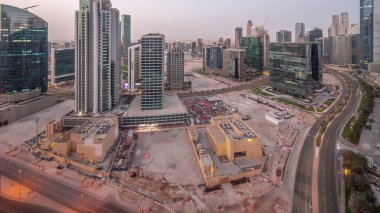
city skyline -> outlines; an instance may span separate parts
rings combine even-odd
[[[294,32],[294,25],[298,22],[304,22],[306,27],[305,31],[309,31],[316,27],[322,28],[325,35],[327,35],[327,29],[331,24],[331,16],[343,12],[349,12],[350,23],[359,23],[359,1],[351,0],[337,0],[333,2],[325,0],[313,0],[309,1],[297,0],[287,1],[287,10],[276,6],[283,2],[279,0],[275,0],[268,3],[256,0],[252,1],[243,0],[244,7],[234,8],[235,1],[228,0],[200,2],[200,0],[181,2],[170,0],[159,1],[149,0],[140,1],[136,0],[115,0],[112,1],[113,7],[120,11],[120,15],[127,14],[132,16],[132,41],[137,41],[142,35],[152,32],[159,32],[165,34],[168,41],[181,40],[194,40],[201,37],[205,40],[215,40],[220,37],[234,37],[234,31],[235,27],[245,27],[248,20],[252,19],[254,25],[260,25],[264,24],[267,17],[268,19],[265,28],[269,30],[271,41],[275,41],[276,32],[283,29]],[[49,40],[54,41],[59,41],[74,40],[74,14],[79,4],[79,0],[66,0],[62,2],[43,0],[3,0],[1,3],[23,8],[34,5],[40,6],[29,10],[38,15],[49,23]],[[223,14],[230,14],[227,19]],[[149,9],[143,5],[150,5]],[[315,19],[316,15],[320,18]],[[165,7],[161,6],[165,3]],[[254,8],[262,8],[257,10]]]

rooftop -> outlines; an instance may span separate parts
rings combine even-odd
[[[132,102],[129,107],[127,111],[127,117],[138,117],[159,116],[163,115],[184,114],[188,114],[188,112],[179,99],[177,95],[165,95],[164,98],[164,102],[163,109],[153,110],[141,110],[141,96],[137,96]]]

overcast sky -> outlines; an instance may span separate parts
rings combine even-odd
[[[325,36],[327,33],[327,28],[331,23],[331,16],[343,12],[348,12],[350,17],[350,24],[355,23],[359,23],[359,0],[112,0],[113,6],[119,10],[121,14],[130,14],[132,17],[132,40],[134,41],[140,38],[144,34],[151,32],[160,32],[166,35],[166,40],[194,40],[197,38],[202,38],[206,40],[215,40],[220,37],[229,37],[233,38],[235,27],[242,26],[245,32],[245,23],[252,17],[254,23],[258,25],[263,25],[267,17],[266,27],[271,35],[271,40],[275,40],[275,32],[283,29],[292,31],[294,41],[294,29],[295,23],[301,21],[305,23],[307,31],[315,27],[323,28]],[[79,0],[0,0],[0,3],[7,4],[19,7],[25,7],[39,4],[39,7],[30,9],[30,11],[45,19],[49,24],[49,40],[70,40],[74,39],[74,14],[79,6]]]

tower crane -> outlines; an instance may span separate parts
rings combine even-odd
[[[34,5],[29,7],[23,8],[23,9],[27,11],[28,11],[28,9],[34,8],[40,6],[38,5]]]

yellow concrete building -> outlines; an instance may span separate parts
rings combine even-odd
[[[60,156],[67,157],[71,154],[75,154],[77,159],[81,161],[85,161],[93,163],[97,163],[102,162],[113,144],[115,143],[119,135],[119,126],[118,119],[115,115],[111,117],[97,119],[99,120],[87,121],[81,125],[73,128],[69,131],[64,133],[62,132],[56,132],[57,127],[52,125],[56,123],[51,123],[47,125],[47,132],[50,137],[40,142],[42,150],[52,150],[53,153]]]
[[[211,124],[207,126],[205,132],[206,136],[202,141],[194,128],[187,130],[193,144],[194,151],[197,157],[199,165],[203,174],[205,180],[208,187],[212,187],[223,183],[241,179],[260,174],[264,165],[266,160],[266,156],[264,156],[261,147],[261,140],[259,135],[253,130],[241,119],[239,115],[236,114],[229,116],[216,117],[211,119]]]

